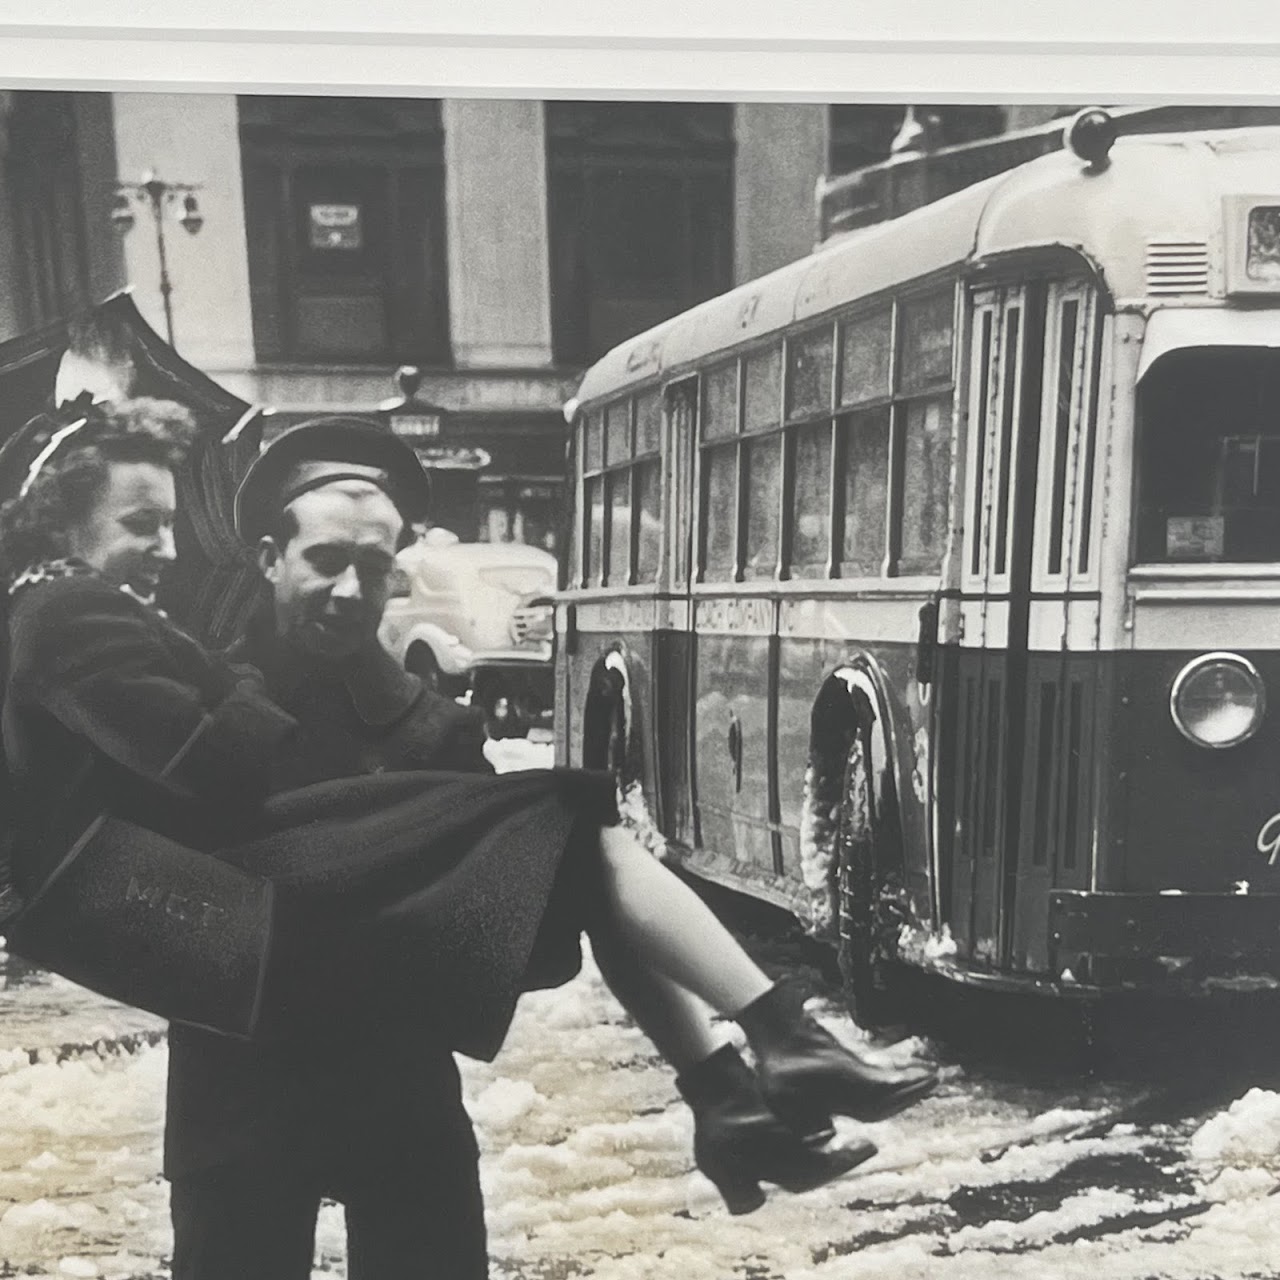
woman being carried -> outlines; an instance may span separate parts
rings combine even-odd
[[[14,819],[14,879],[29,908],[8,928],[14,948],[55,967],[60,946],[82,957],[67,975],[121,996],[121,983],[83,962],[84,937],[105,939],[98,955],[119,954],[119,928],[138,931],[136,907],[163,905],[166,945],[197,949],[210,986],[243,984],[245,955],[261,980],[245,1029],[264,1037],[373,1006],[399,1018],[422,1018],[456,1049],[487,1060],[497,1054],[521,990],[566,980],[565,951],[585,930],[607,983],[678,1074],[677,1084],[695,1114],[695,1161],[737,1213],[762,1204],[761,1181],[800,1191],[838,1178],[875,1152],[870,1143],[830,1144],[833,1114],[879,1119],[929,1093],[936,1080],[929,1070],[889,1071],[857,1058],[808,1016],[790,988],[773,985],[693,892],[618,824],[611,778],[573,770],[540,770],[489,778],[447,773],[391,773],[287,787],[293,722],[265,696],[255,671],[223,662],[170,622],[153,604],[160,573],[173,558],[174,472],[192,436],[191,424],[178,406],[136,400],[113,407],[76,405],[74,415],[28,423],[0,455],[0,552],[6,585],[8,657],[2,728]],[[368,438],[373,476],[407,525],[425,514],[427,482],[411,449],[373,425],[353,425]],[[754,1071],[713,1031],[713,1014],[738,1021],[754,1054]],[[189,866],[203,893],[156,890],[151,881]],[[258,885],[268,889],[272,945],[256,945],[264,907],[250,902]],[[184,993],[169,989],[147,1006],[182,1021]],[[131,954],[145,957],[154,941],[145,936]]]

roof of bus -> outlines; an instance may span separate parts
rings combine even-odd
[[[803,321],[920,278],[975,260],[1018,249],[1058,246],[1078,250],[1096,265],[1113,297],[1134,298],[1143,295],[1147,242],[1162,239],[1219,243],[1224,194],[1280,197],[1280,126],[1206,132],[1123,136],[1116,141],[1108,167],[1094,174],[1069,150],[1053,152],[896,218],[834,239],[808,256],[699,305],[617,346],[586,371],[577,396],[582,405],[600,400]]]

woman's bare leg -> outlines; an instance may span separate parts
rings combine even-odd
[[[630,953],[637,961],[704,1002],[722,1016],[732,1017],[773,986],[771,980],[759,969],[716,916],[694,892],[621,827],[602,828],[600,842],[604,897],[611,914],[592,935],[608,929],[619,950]]]
[[[713,1027],[713,1012],[701,999],[653,969],[646,959],[621,940],[614,928],[589,929],[594,957],[607,986],[668,1063],[680,1073],[705,1060],[723,1043]]]

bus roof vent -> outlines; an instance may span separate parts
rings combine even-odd
[[[1194,238],[1168,236],[1149,240],[1147,245],[1146,276],[1148,295],[1160,295],[1208,294],[1209,288],[1208,243]]]

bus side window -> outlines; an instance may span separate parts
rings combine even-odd
[[[904,434],[901,530],[897,568],[900,574],[931,573],[939,570],[946,540],[951,434],[951,397],[943,397],[913,400],[904,405]]]
[[[728,582],[734,579],[736,569],[737,513],[738,494],[739,364],[734,360],[704,372],[702,379],[702,410],[700,417],[699,571],[698,580],[705,582]]]
[[[789,521],[786,575],[795,578],[820,578],[828,576],[832,533],[832,423],[835,326],[830,322],[788,340],[785,396],[787,421],[783,478],[788,496]]]
[[[596,475],[585,479],[584,486],[585,535],[587,552],[585,585],[589,587],[599,585],[602,577],[604,541],[604,476]]]
[[[781,433],[773,432],[748,441],[744,444],[743,461],[745,474],[742,488],[747,517],[743,576],[747,579],[769,579],[775,576],[778,565],[780,542]]]
[[[896,410],[902,442],[896,573],[901,574],[930,574],[939,571],[946,540],[951,461],[952,423],[953,341],[955,290],[951,287],[901,303],[899,311],[899,348],[895,364]]]
[[[742,577],[748,580],[773,579],[777,573],[780,547],[782,435],[781,431],[782,349],[779,344],[746,358],[743,383],[743,433],[756,433],[742,443],[740,492],[745,509]]]
[[[603,503],[604,516],[607,521],[605,560],[607,585],[614,587],[627,585],[630,566],[631,536],[630,464],[632,453],[633,402],[628,398],[609,405],[605,411],[605,434],[606,496]]]
[[[632,488],[634,507],[633,511],[634,583],[654,583],[658,576],[660,551],[662,545],[661,452],[662,402],[660,391],[655,390],[636,398],[634,463]]]
[[[888,306],[842,324],[838,402],[846,411],[837,419],[835,473],[837,480],[834,538],[841,575],[848,578],[881,577],[886,554],[889,476],[891,367],[893,343],[893,310]]]
[[[583,559],[584,542],[585,500],[581,479],[583,468],[583,446],[587,417],[580,415],[573,427],[568,454],[569,462],[568,473],[573,480],[573,486],[570,492],[571,508],[567,570],[565,586],[572,588],[581,586],[584,572]]]
[[[831,545],[831,483],[832,427],[829,417],[818,422],[805,424],[793,430],[793,519],[790,572],[793,577],[822,577],[826,575]]]
[[[868,410],[845,415],[839,421],[840,464],[838,470],[842,478],[842,501],[841,572],[844,577],[880,577],[885,557],[889,467],[890,410],[888,404]]]

